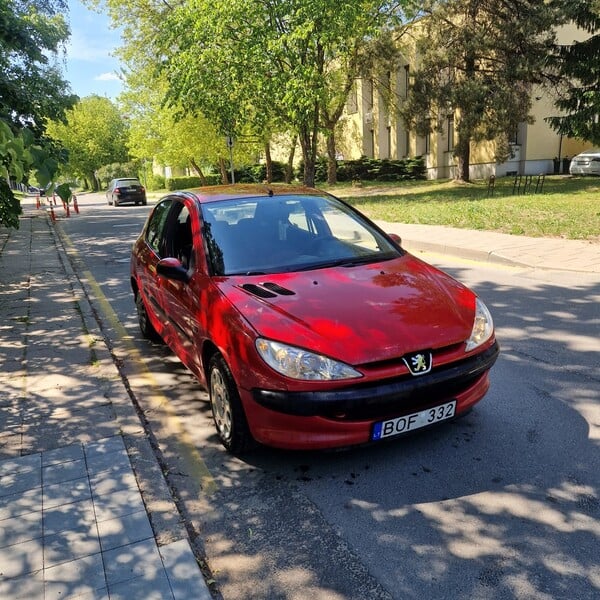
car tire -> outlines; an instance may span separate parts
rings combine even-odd
[[[116,199],[118,198],[114,198],[113,203],[115,207],[118,207],[120,205],[118,200]]]
[[[208,379],[209,394],[213,419],[217,433],[222,444],[228,451],[235,455],[239,455],[250,449],[255,444],[250,432],[237,387],[233,379],[231,372],[222,355],[217,353],[209,360]]]
[[[138,292],[135,297],[135,302],[138,318],[139,327],[143,337],[153,342],[162,343],[162,339],[160,335],[153,326],[149,318],[148,313],[140,292]]]
[[[141,203],[141,204],[145,206],[146,204],[147,206],[147,199],[144,198]]]

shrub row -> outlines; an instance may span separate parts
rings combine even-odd
[[[410,158],[397,160],[387,159],[371,159],[364,156],[356,160],[338,161],[337,178],[339,182],[360,180],[365,181],[388,181],[421,180],[426,179],[426,169],[423,157]],[[266,180],[266,164],[255,164],[234,170],[236,183],[261,183]],[[166,188],[170,191],[192,188],[200,186],[202,182],[198,176],[170,178],[166,180]],[[319,158],[316,167],[315,181],[319,183],[327,182],[327,158]],[[273,182],[284,182],[286,166],[284,162],[272,161]],[[215,185],[221,183],[220,173],[213,173],[206,176],[207,185]],[[296,177],[301,181],[303,172],[302,162],[295,172]]]
[[[426,179],[426,168],[424,158],[420,156],[415,158],[397,159],[374,159],[363,156],[359,159],[338,161],[337,170],[337,182],[359,181],[397,181]],[[321,158],[317,161],[315,178],[316,182],[327,182],[327,158]],[[303,165],[301,164],[298,171],[301,178],[303,170]]]

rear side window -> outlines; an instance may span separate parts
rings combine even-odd
[[[148,244],[157,255],[162,258],[164,255],[164,234],[165,224],[172,202],[171,200],[167,199],[158,204],[155,208],[150,218],[146,232],[146,241]]]

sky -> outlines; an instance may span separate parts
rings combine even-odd
[[[88,9],[78,0],[69,0],[69,20],[71,32],[71,38],[67,48],[65,79],[70,83],[72,92],[82,98],[94,94],[115,100],[119,94],[123,90],[123,86],[116,74],[119,70],[119,61],[111,55],[114,49],[120,45],[119,31],[110,28],[110,21],[106,15],[97,13]]]

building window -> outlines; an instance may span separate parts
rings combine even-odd
[[[410,84],[409,80],[410,74],[410,66],[411,65],[407,64],[404,67],[405,74],[404,75],[404,98],[408,97],[408,95]]]
[[[447,121],[447,151],[454,151],[454,133],[455,135],[454,126],[454,116],[448,116]]]

